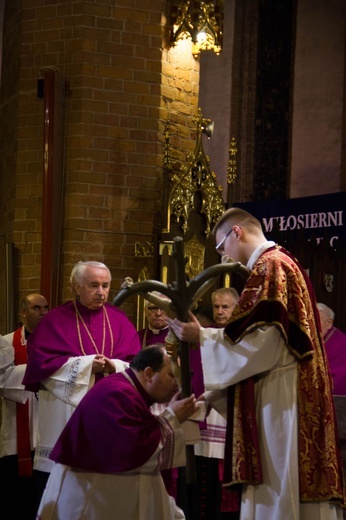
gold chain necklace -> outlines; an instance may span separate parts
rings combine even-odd
[[[84,349],[82,340],[81,335],[80,324],[79,322],[81,321],[95,350],[97,354],[100,354],[96,344],[86,324],[77,307],[75,299],[73,301],[75,310],[77,330],[78,334],[79,344],[83,355],[87,355]],[[103,331],[102,348],[101,355],[104,355],[105,344],[106,332],[106,321],[111,339],[111,347],[110,358],[112,358],[113,352],[114,342],[112,330],[110,325],[108,313],[105,307],[102,307],[103,313]]]

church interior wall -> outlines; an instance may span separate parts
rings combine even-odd
[[[167,50],[164,39],[169,2],[162,0],[136,0],[130,2],[102,0],[93,3],[74,0],[67,2],[53,1],[7,0],[4,13],[1,88],[0,193],[0,280],[6,283],[5,245],[14,243],[15,261],[14,314],[23,295],[40,289],[42,238],[43,103],[37,94],[37,85],[45,70],[58,70],[66,80],[66,99],[64,131],[64,203],[61,233],[60,274],[58,282],[59,304],[69,298],[68,278],[73,264],[79,260],[96,259],[104,262],[110,267],[113,277],[111,300],[126,276],[136,277],[135,243],[153,242],[162,225],[164,131],[166,122],[170,123],[174,161],[184,164],[195,143],[194,118],[200,105],[204,116],[215,120],[215,131],[206,148],[227,202],[251,200],[253,188],[254,109],[256,81],[256,14],[259,0],[225,0],[225,45],[221,56],[208,51],[198,61],[191,56],[189,42]],[[297,0],[297,29],[295,46],[290,176],[288,196],[294,197],[334,192],[345,188],[343,159],[344,155],[345,4],[342,0],[322,1]],[[237,140],[238,173],[234,186],[227,183],[229,143],[234,135]],[[6,301],[3,293],[0,297],[0,333],[6,334]],[[129,316],[133,317],[134,305],[130,302],[123,307]]]

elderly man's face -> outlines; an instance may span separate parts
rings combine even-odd
[[[166,327],[167,327],[167,321],[166,319],[167,317],[164,311],[163,311],[150,302],[146,307],[145,311],[148,323],[151,328],[160,330]]]
[[[214,321],[216,326],[222,328],[226,326],[228,322],[237,303],[237,301],[229,294],[215,294],[213,301],[213,313]]]
[[[110,289],[110,284],[111,280],[110,275],[107,269],[96,267],[88,266],[84,273],[83,280],[75,285],[75,290],[81,304],[82,304],[91,310],[95,310],[103,306],[107,301]]]

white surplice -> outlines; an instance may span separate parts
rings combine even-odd
[[[273,326],[264,326],[248,334],[238,343],[232,344],[224,338],[224,329],[202,328],[200,334],[201,353],[205,386],[207,390],[220,390],[252,376],[257,376],[255,386],[255,397],[260,451],[263,471],[263,484],[255,486],[243,485],[240,520],[331,520],[342,519],[341,507],[332,505],[327,502],[301,504],[299,498],[298,437],[297,368],[297,363],[289,351],[278,329]],[[218,410],[222,410],[219,399]],[[214,392],[219,398],[221,392]]]
[[[206,418],[206,429],[202,429],[200,433],[201,437],[201,441],[195,445],[195,455],[210,458],[223,459],[224,457],[226,430],[227,420],[212,407]]]
[[[38,513],[38,520],[184,520],[186,515],[177,507],[173,498],[168,495],[158,467],[163,445],[161,441],[157,449],[144,465],[132,471],[116,474],[104,474],[81,471],[73,471],[70,467],[57,463],[53,467],[43,495]],[[174,444],[173,466],[181,466],[185,464],[185,442],[183,430],[178,420],[169,410],[165,410],[164,415],[170,422],[174,431]]]
[[[38,423],[38,435],[34,460],[34,469],[39,471],[50,472],[54,463],[49,457],[52,450],[60,434],[79,403],[93,385],[95,381],[95,376],[92,372],[92,366],[95,355],[72,357],[57,371],[52,376],[41,383],[39,394]],[[112,359],[116,367],[116,372],[121,371],[128,367],[128,363],[122,361],[117,359]]]
[[[35,395],[31,391],[26,391],[22,383],[23,378],[26,368],[26,364],[15,365],[14,362],[15,353],[13,345],[13,340],[14,332],[4,335],[0,344],[0,395],[2,399],[1,408],[2,417],[0,435],[0,457],[3,457],[17,454],[17,412],[16,407],[17,403],[23,404],[28,402],[29,416],[30,442],[31,451],[35,449],[37,440],[37,415],[38,401]],[[21,339],[22,345],[26,345],[25,336],[25,330],[23,325],[21,332]]]

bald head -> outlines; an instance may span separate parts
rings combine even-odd
[[[37,293],[33,293],[24,297],[21,302],[20,307],[20,313],[22,322],[28,332],[32,332],[43,317],[49,310],[48,305],[46,298],[42,295]]]

